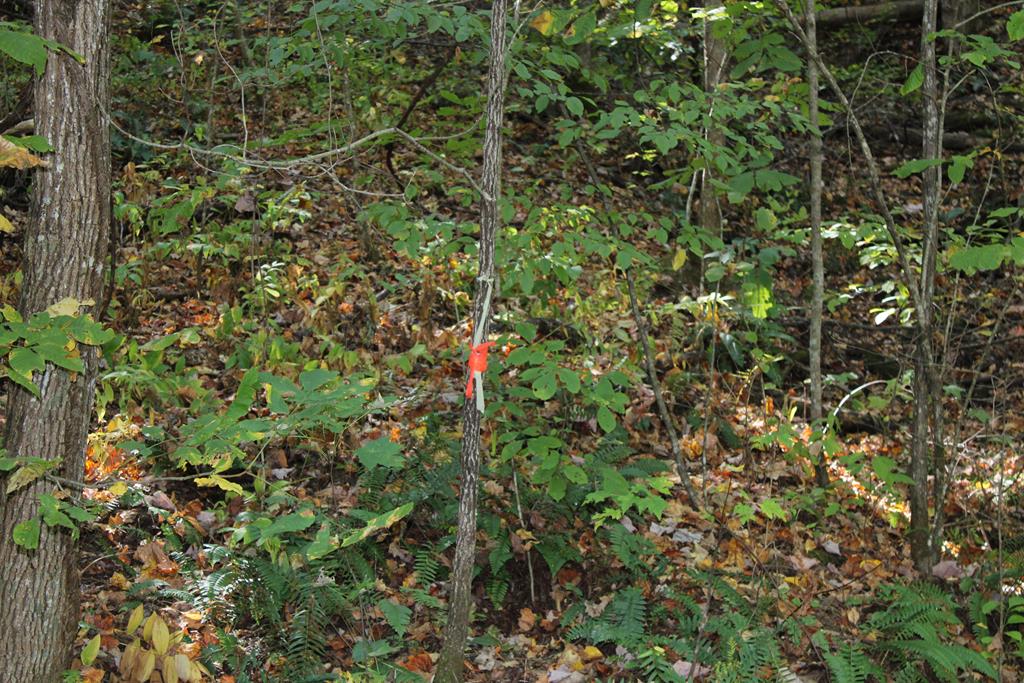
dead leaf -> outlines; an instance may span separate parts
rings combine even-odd
[[[553,28],[554,16],[549,10],[544,10],[537,15],[530,23],[530,26],[545,36],[547,36],[551,34]]]
[[[23,170],[35,167],[44,167],[49,166],[47,162],[31,153],[30,151],[11,142],[0,135],[0,168],[12,168]]]
[[[518,624],[519,629],[524,632],[532,630],[536,624],[537,616],[530,608],[524,608],[520,610],[520,614]]]
[[[957,562],[952,560],[944,560],[933,566],[931,571],[933,576],[944,579],[958,579],[964,577],[964,572]]]

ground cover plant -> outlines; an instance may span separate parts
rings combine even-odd
[[[294,683],[320,681],[781,681],[1017,681],[1024,670],[1024,532],[1021,445],[1024,375],[1023,10],[1019,3],[926,0],[876,4],[670,0],[510,2],[12,0],[0,3],[0,396],[5,408],[0,473],[0,681]]]

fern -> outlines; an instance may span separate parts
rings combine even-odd
[[[570,640],[584,640],[595,644],[610,643],[623,646],[627,649],[635,649],[644,642],[647,611],[647,604],[640,590],[636,588],[627,588],[618,592],[599,617],[585,621],[570,629],[568,636]]]
[[[878,673],[878,669],[859,645],[846,643],[834,654],[828,653],[824,655],[833,683],[866,683],[870,675]]]
[[[929,584],[907,586],[880,586],[879,598],[887,607],[870,615],[865,625],[873,634],[869,642],[873,643],[866,652],[860,646],[849,644],[842,646],[836,654],[826,655],[826,661],[836,681],[867,681],[869,676],[883,677],[882,670],[867,657],[872,653],[877,661],[884,658],[894,681],[902,683],[916,683],[937,679],[952,683],[962,679],[964,674],[977,672],[996,678],[996,671],[981,654],[959,644],[951,643],[950,626],[960,625],[953,601],[939,587]]]

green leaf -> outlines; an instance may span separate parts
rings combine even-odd
[[[787,513],[774,498],[770,498],[761,502],[759,506],[761,513],[768,519],[786,520],[788,516]]]
[[[1010,40],[1015,41],[1024,38],[1024,10],[1019,10],[1010,16],[1007,22],[1007,30]]]
[[[599,408],[596,415],[599,426],[607,433],[611,432],[616,428],[617,421],[613,412],[606,406],[602,405]]]
[[[963,271],[968,274],[972,274],[978,271],[989,271],[999,269],[1007,253],[1006,245],[1000,244],[991,244],[982,246],[966,247],[953,252],[950,256],[949,261],[952,268]]]
[[[352,532],[346,535],[342,542],[341,547],[344,548],[358,543],[378,531],[389,527],[396,523],[409,514],[413,508],[413,503],[410,502],[395,509],[390,512],[373,518],[369,520],[364,528]]]
[[[47,494],[40,494],[39,498],[40,502],[40,510],[42,518],[47,526],[63,526],[71,530],[77,535],[78,528],[70,518],[60,510],[60,503],[54,496]]]
[[[256,391],[259,383],[260,375],[259,369],[251,368],[244,375],[235,394],[235,396],[225,414],[225,419],[233,421],[239,419],[248,413],[255,399]]]
[[[903,164],[892,172],[897,178],[905,178],[909,176],[923,171],[934,166],[938,166],[942,164],[942,160],[938,159],[914,159]]]
[[[0,30],[0,51],[6,54],[14,60],[34,67],[36,74],[41,76],[44,71],[48,54],[44,41],[37,36],[31,34],[7,30]]]
[[[535,397],[542,401],[546,401],[552,398],[557,390],[557,383],[556,374],[552,372],[542,372],[532,383],[532,390]]]
[[[572,394],[577,394],[581,388],[581,384],[579,376],[572,369],[559,367],[557,371],[557,375],[568,392]]]
[[[363,445],[355,453],[364,468],[371,470],[378,466],[382,466],[391,469],[399,469],[403,467],[406,461],[402,455],[402,449],[401,445],[392,441],[387,437],[381,437]]]
[[[624,496],[629,495],[630,489],[628,481],[615,469],[611,467],[602,467],[601,472],[602,479],[601,492],[609,496]]]
[[[924,78],[922,65],[918,64],[910,74],[900,90],[901,95],[907,95],[917,90],[922,86]]]
[[[947,171],[948,177],[953,184],[959,184],[964,178],[967,169],[973,167],[974,163],[974,159],[970,156],[958,155],[954,155]]]
[[[286,533],[298,532],[304,530],[313,524],[315,520],[315,515],[311,514],[295,513],[290,513],[274,519],[272,523],[261,531],[260,536],[261,540],[266,540],[280,535]]]
[[[899,483],[912,485],[914,482],[912,478],[904,474],[897,471],[897,463],[892,459],[885,456],[875,456],[872,460],[872,468],[879,479],[888,484],[895,484]]]
[[[100,649],[101,639],[101,634],[97,633],[92,639],[90,639],[83,649],[80,655],[81,663],[85,666],[90,666],[96,658]]]
[[[572,96],[568,98],[564,101],[569,112],[576,116],[581,116],[585,110],[582,102],[578,97]]]
[[[12,538],[16,544],[29,550],[33,550],[38,548],[40,539],[41,525],[40,521],[37,516],[16,525],[13,530]]]
[[[384,616],[388,624],[396,633],[399,638],[404,637],[407,627],[411,620],[412,610],[405,606],[386,599],[380,601],[377,605]]]
[[[548,483],[547,491],[552,500],[558,502],[564,499],[567,489],[567,485],[568,483],[566,478],[555,472],[551,477]]]
[[[318,531],[316,536],[306,549],[306,556],[311,561],[319,559],[326,556],[338,548],[338,544],[337,540],[331,536],[329,528],[327,524],[323,524]]]

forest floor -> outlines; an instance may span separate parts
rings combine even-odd
[[[826,681],[817,631],[834,639],[861,640],[866,617],[877,607],[879,585],[917,580],[909,556],[904,485],[885,480],[886,462],[904,463],[912,405],[893,386],[911,366],[911,339],[896,319],[877,321],[878,297],[856,295],[825,323],[827,374],[855,373],[854,387],[878,381],[844,403],[829,467],[834,484],[827,497],[816,494],[807,453],[806,322],[800,315],[810,287],[810,264],[803,251],[780,262],[775,289],[780,304],[795,311],[782,319],[780,376],[730,367],[727,348],[716,348],[720,361],[709,365],[707,345],[687,334],[673,306],[681,296],[702,293],[687,270],[659,277],[644,308],[656,313],[655,352],[673,416],[683,428],[682,444],[705,510],[692,510],[679,486],[659,519],[608,521],[656,548],[641,561],[659,569],[648,574],[607,553],[587,520],[551,520],[539,509],[521,509],[513,479],[484,477],[483,512],[499,516],[513,530],[511,581],[499,608],[479,588],[477,636],[469,656],[469,680],[550,683],[626,678],[615,650],[571,641],[560,622],[572,598],[581,597],[596,614],[610,599],[624,570],[648,578],[641,591],[650,603],[684,593],[706,607],[716,599],[691,570],[713,570],[747,600],[763,606],[758,617],[776,631],[793,681]],[[106,485],[86,490],[91,499],[108,502],[109,514],[82,535],[83,620],[103,634],[103,651],[117,652],[125,603],[136,599],[146,582],[184,591],[215,564],[203,546],[225,542],[246,507],[238,497],[225,504],[218,489],[203,489],[152,468],[120,445],[154,424],[171,431],[187,419],[194,402],[231,401],[241,380],[237,353],[287,366],[291,358],[322,358],[327,341],[337,351],[334,367],[390,367],[388,392],[405,399],[346,437],[351,443],[388,435],[407,451],[429,448],[423,425],[429,415],[457,436],[464,376],[461,355],[468,337],[463,264],[433,263],[426,280],[410,279],[411,264],[390,249],[388,237],[363,228],[353,208],[326,179],[304,178],[298,207],[309,216],[269,227],[254,214],[252,196],[243,192],[231,206],[216,198],[203,210],[250,224],[247,249],[269,263],[282,253],[275,294],[267,288],[250,310],[263,311],[251,333],[223,333],[226,314],[252,289],[254,271],[196,250],[167,249],[150,239],[123,239],[115,262],[139,276],[114,292],[110,325],[140,347],[182,330],[152,376],[187,366],[195,383],[139,382],[127,397],[107,397],[90,440],[87,482],[119,478],[143,493],[135,506],[126,508]],[[1024,295],[1013,281],[989,279],[986,300],[971,298],[977,282],[945,282],[961,293],[950,339],[954,367],[977,386],[971,414],[950,413],[960,465],[947,502],[948,544],[931,578],[960,598],[960,583],[993,565],[993,547],[1024,532],[1024,522],[996,493],[1019,501],[1024,450],[988,447],[991,434],[1024,434]],[[442,534],[416,518],[385,533],[376,589],[413,610],[398,660],[402,668],[428,676],[440,646],[440,622],[401,590],[416,582],[411,547],[432,547]],[[354,506],[360,494],[353,467],[283,445],[267,454],[267,477],[291,480],[294,496],[343,511]],[[637,335],[627,299],[611,268],[584,282],[580,296],[601,300],[604,312],[585,321],[592,328],[582,333],[568,303],[561,318],[540,320],[543,336],[568,340]],[[551,178],[581,189],[588,181],[577,164],[543,151],[546,140],[529,121],[509,121],[505,184],[511,189]],[[870,203],[858,161],[838,127],[828,148],[825,215],[839,218]],[[623,421],[634,456],[671,459],[670,443],[647,385],[635,384]],[[193,658],[221,637],[215,622],[184,595],[159,607],[165,621],[190,636],[177,650]],[[356,641],[386,631],[387,617],[371,606],[336,626],[327,664],[338,671],[353,669]],[[887,276],[861,266],[857,255],[829,242],[829,290],[840,294]],[[120,160],[118,188],[142,205],[166,193],[144,164]],[[536,535],[558,531],[572,538],[578,558],[552,576],[535,548]],[[590,416],[574,426],[570,448],[578,454],[602,448],[602,431]],[[420,204],[434,213],[471,219],[475,210],[444,197],[421,197]],[[675,652],[674,671],[693,680],[713,680],[713,673]],[[166,538],[195,538],[187,577]],[[972,210],[978,189],[963,186],[946,197],[944,207]],[[331,283],[348,267],[365,274],[326,296],[310,282]],[[17,236],[1,235],[4,270],[12,273],[18,260]],[[1007,153],[998,159],[1000,177],[1021,177],[1024,158]],[[894,142],[880,139],[876,153],[890,167],[908,154]],[[614,200],[625,209],[656,211],[642,195],[622,192]],[[999,648],[965,627],[956,641],[977,651]],[[803,148],[793,140],[784,164],[802,178]],[[82,671],[88,681],[115,665],[113,655]],[[893,196],[915,197],[913,178],[892,183]],[[263,186],[286,190],[295,178],[262,176]],[[187,177],[195,171],[184,158],[162,175]],[[1002,680],[1019,681],[1019,660],[1006,659]],[[851,392],[835,388],[826,397],[827,406],[838,407]],[[593,357],[594,373],[618,366],[615,358]],[[745,331],[722,317],[717,336]],[[641,350],[634,344],[629,362],[642,368]],[[444,602],[444,584],[423,587]],[[417,344],[426,360],[403,361]],[[992,158],[982,158],[974,171],[983,175]],[[284,93],[266,105],[286,109]],[[1022,190],[1007,187],[1002,192],[1012,202]],[[659,245],[646,246],[658,258],[666,257]],[[776,432],[783,423],[797,426],[793,433]],[[704,417],[696,427],[685,422],[692,414]],[[384,167],[384,155],[363,162]],[[611,175],[625,174],[608,158]]]

